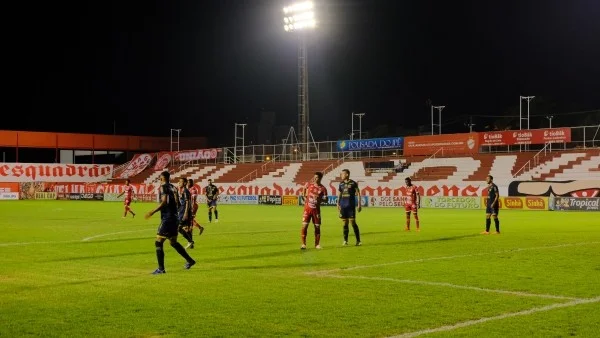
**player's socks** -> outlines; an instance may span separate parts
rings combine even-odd
[[[491,220],[490,218],[486,218],[486,232],[489,232],[491,224]]]
[[[172,242],[171,245],[187,262],[191,262],[194,261],[184,248],[179,242],[175,242],[174,245]]]
[[[500,230],[500,222],[498,218],[494,218],[495,228],[497,233],[498,232],[499,234]]]
[[[344,242],[347,242],[348,238],[349,231],[349,227],[348,224],[344,224],[343,229]]]
[[[315,246],[319,246],[320,240],[320,225],[315,225]]]
[[[306,225],[307,226],[302,225],[304,226],[301,229],[301,236],[302,244],[305,245],[306,245],[306,241],[308,226]]]
[[[155,241],[156,250],[156,254],[158,263],[158,269],[163,270],[164,270],[164,257],[163,242]]]
[[[215,215],[215,220],[218,220],[218,210],[216,210],[214,211]]]
[[[208,214],[209,222],[213,221],[212,220],[212,210],[209,210]]]
[[[416,224],[416,229],[419,230],[420,228],[420,223],[419,218],[417,214],[414,215]]]
[[[184,238],[189,242],[192,242],[190,238],[189,233],[184,230],[185,229],[181,227],[178,231],[182,236]]]
[[[355,223],[352,224],[353,229],[356,239],[357,243],[360,242],[361,242],[360,237],[360,231],[358,225]]]

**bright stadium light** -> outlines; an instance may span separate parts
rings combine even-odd
[[[283,8],[284,16],[284,29],[289,32],[294,31],[310,29],[316,27],[317,23],[314,10],[314,6],[311,0],[310,1],[302,2],[291,5]]]
[[[302,144],[302,149],[294,149],[294,152],[301,151],[304,156],[308,156],[309,150],[309,136],[310,132],[309,125],[309,99],[308,82],[307,49],[307,36],[311,30],[317,27],[317,20],[315,12],[315,4],[311,1],[302,1],[283,8],[284,18],[283,16],[284,29],[286,32],[295,33],[298,38],[298,133],[299,139]]]

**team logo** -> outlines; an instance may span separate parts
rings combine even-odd
[[[341,150],[343,150],[347,148],[347,145],[346,141],[338,141],[338,148]]]

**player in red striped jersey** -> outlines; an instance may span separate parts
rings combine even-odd
[[[133,188],[130,183],[129,179],[126,180],[126,186],[125,184],[124,191],[120,194],[119,194],[117,198],[119,198],[124,194],[125,194],[124,205],[124,213],[123,218],[126,218],[128,212],[132,214],[132,217],[135,217],[136,214],[131,210],[130,206],[134,193]]]
[[[327,189],[320,183],[323,176],[322,172],[316,172],[311,182],[307,182],[303,190],[304,202],[304,209],[302,221],[301,238],[302,243],[301,247],[302,251],[306,249],[306,238],[310,221],[312,220],[314,226],[315,240],[315,249],[321,249],[320,242],[320,230],[321,222],[320,207],[321,203],[327,201]]]
[[[199,224],[196,220],[196,215],[198,208],[197,198],[199,194],[199,189],[195,186],[193,180],[188,178],[187,182],[187,186],[189,191],[191,195],[192,205],[192,223],[193,227],[195,227],[199,228],[199,235],[200,235],[204,232],[204,227]]]
[[[405,180],[406,186],[406,191],[407,197],[405,201],[406,222],[406,226],[405,230],[410,232],[410,215],[412,211],[415,219],[416,225],[416,231],[420,231],[420,226],[418,214],[418,210],[420,207],[420,196],[418,191],[418,187],[412,184],[411,180],[408,176]]]

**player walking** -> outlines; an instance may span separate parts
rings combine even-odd
[[[132,214],[132,217],[135,217],[135,213],[131,210],[130,206],[133,196],[134,193],[133,188],[130,184],[130,180],[126,178],[126,183],[123,192],[116,197],[119,198],[125,194],[124,205],[124,213],[123,218],[126,218],[128,212]]]
[[[198,189],[194,184],[193,180],[188,178],[187,183],[188,190],[190,193],[192,205],[192,216],[191,222],[192,220],[192,226],[195,227],[199,228],[199,235],[203,234],[204,228],[204,227],[199,224],[196,220],[196,214],[198,209],[198,205],[197,198],[199,194],[199,190]]]

